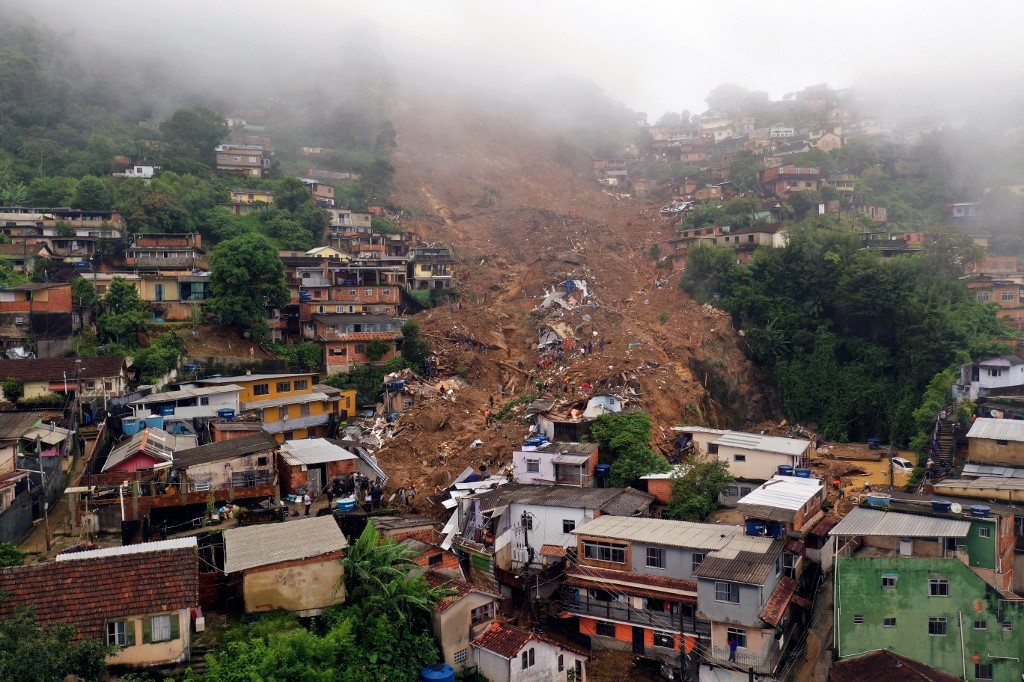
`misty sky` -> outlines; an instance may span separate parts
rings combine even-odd
[[[773,99],[810,84],[825,82],[839,88],[865,84],[911,83],[953,95],[968,85],[1017,90],[1024,81],[1024,50],[1020,50],[1020,27],[1024,22],[1024,1],[957,3],[940,0],[757,3],[734,0],[699,2],[517,0],[508,2],[421,0],[247,0],[7,0],[61,32],[122,49],[128,59],[135,49],[159,50],[191,61],[184,68],[201,70],[218,61],[243,57],[255,68],[319,69],[329,82],[332,61],[351,46],[352,31],[370,37],[398,65],[425,71],[435,70],[493,87],[570,74],[594,81],[615,99],[656,119],[665,110],[701,112],[709,89],[723,82],[735,82],[754,90],[767,90]]]

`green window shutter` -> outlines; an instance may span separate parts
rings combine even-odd
[[[142,620],[142,631],[143,629],[142,638],[143,644],[147,644],[152,643],[152,622],[150,618],[146,618]]]
[[[135,621],[131,620],[125,622],[125,646],[130,647],[135,645]]]
[[[170,616],[170,640],[177,640],[180,636],[180,614],[176,613]]]

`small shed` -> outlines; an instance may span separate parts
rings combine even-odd
[[[343,478],[349,476],[357,471],[358,456],[342,447],[322,438],[288,441],[281,446],[279,470],[283,492],[294,494],[300,487],[304,487],[314,495],[322,491],[336,478]]]

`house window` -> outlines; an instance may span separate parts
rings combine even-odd
[[[444,555],[440,553],[429,556],[428,563],[429,567],[435,567],[443,564]]]
[[[664,569],[665,565],[664,548],[648,547],[646,551],[646,563],[647,567]]]
[[[134,646],[135,642],[134,625],[134,621],[116,621],[107,624],[107,644],[122,647]]]
[[[299,391],[308,389],[309,384],[307,379],[302,379],[298,380],[295,380],[294,385],[294,390]]]
[[[890,628],[897,628],[897,619],[894,617],[887,617],[883,619],[883,627]]]
[[[977,663],[975,666],[975,678],[978,680],[993,680],[993,666],[991,663],[985,664]]]
[[[294,439],[294,431],[285,431],[283,434],[284,440],[288,441]]]
[[[527,473],[539,473],[540,463],[540,459],[526,459],[526,469]]]
[[[978,301],[985,302],[989,301],[990,297],[989,292],[978,292],[976,297]]]
[[[947,632],[947,619],[944,617],[929,617],[928,634],[931,636],[946,636]]]
[[[529,650],[523,651],[521,657],[522,665],[522,669],[527,669],[535,665],[535,649],[531,647]]]
[[[1001,293],[1001,301],[1014,301],[1015,299],[1014,293],[1011,291],[1005,291]]]
[[[975,620],[973,623],[973,630],[987,631],[987,620]]]
[[[285,420],[289,418],[289,406],[280,406],[278,409],[278,416],[279,420]]]
[[[741,486],[739,488],[739,494],[740,496],[744,496],[749,495],[752,491],[753,490],[749,487]]]
[[[583,545],[584,551],[584,557],[587,559],[625,564],[625,558],[626,546],[622,545],[605,542],[584,541]]]
[[[257,384],[253,386],[253,394],[256,396],[265,396],[269,394],[269,384],[263,383],[265,384]]]
[[[310,403],[301,403],[300,406],[300,416],[310,416]]]
[[[152,643],[172,640],[178,638],[177,627],[178,617],[176,613],[175,616],[167,615],[156,616],[143,623],[149,623],[149,632],[150,636],[147,641],[144,627],[144,643]]]
[[[1013,623],[1008,621],[1006,622],[1002,622],[1001,627],[1003,632],[1013,632]]]
[[[744,629],[731,627],[727,629],[727,640],[732,639],[736,641],[738,648],[747,648],[747,631]]]
[[[596,623],[596,634],[600,636],[615,637],[615,624],[611,622],[598,620]]]
[[[571,533],[575,530],[576,524],[575,520],[567,519],[562,521],[562,531],[565,535]]]
[[[386,288],[382,289],[382,295],[385,296],[390,296],[390,288]]]
[[[355,347],[355,352],[358,354],[364,354],[365,352],[365,345],[363,344],[356,344]]]
[[[898,577],[894,575],[882,575],[882,588],[895,588],[897,584]]]
[[[95,390],[96,385],[95,381],[88,381],[87,380],[86,385],[87,390],[91,390],[89,391]]]
[[[110,382],[104,382],[104,389],[109,392],[113,391],[113,384]]]
[[[739,603],[739,585],[728,582],[715,582],[716,597],[716,601],[734,603]]]
[[[715,443],[712,443],[708,444],[708,454],[718,454],[718,445]]]
[[[558,659],[558,672],[563,672],[564,670],[564,656],[563,654],[559,654]]]
[[[350,289],[348,290],[349,296],[355,297],[356,295],[357,297],[357,290],[355,289]]]
[[[726,493],[727,497],[738,497],[740,494],[738,486],[728,486]]]
[[[494,603],[490,602],[472,610],[471,615],[471,620],[473,627],[480,624],[494,619]]]
[[[368,297],[372,297],[373,293],[373,289],[365,289],[364,292],[364,296]]]
[[[982,538],[991,538],[991,533],[992,529],[987,527],[979,528],[979,536]]]
[[[454,658],[455,663],[463,663],[467,661],[468,657],[468,649],[464,649],[455,653]]]
[[[734,457],[734,461],[737,462],[745,462],[746,460],[746,456],[744,455],[735,454]]]
[[[704,560],[706,557],[706,553],[698,553],[694,552],[692,556],[691,572],[696,570]]]
[[[945,579],[929,579],[929,594],[933,597],[949,597],[949,582]]]
[[[654,631],[653,638],[653,645],[666,648],[675,648],[675,637],[673,632]]]
[[[996,440],[996,444],[1001,446],[1005,446],[1009,444],[1007,440]]]

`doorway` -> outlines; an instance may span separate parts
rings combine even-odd
[[[645,650],[644,639],[644,635],[645,631],[643,627],[632,626],[632,652],[636,654],[643,654]]]

